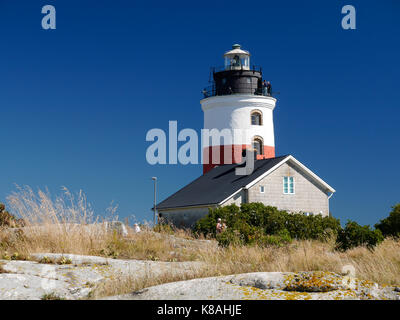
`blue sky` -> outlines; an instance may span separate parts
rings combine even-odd
[[[400,91],[398,87],[400,68],[400,3],[396,1],[218,1],[80,1],[74,0],[22,1],[0,0],[0,33],[1,37],[0,64],[0,203],[15,189],[14,184],[30,186],[35,189],[48,187],[53,194],[59,194],[63,185],[73,191],[83,189],[98,214],[102,214],[111,202],[118,204],[120,217],[135,215],[139,221],[152,219],[150,208],[153,200],[152,175],[159,178],[159,199],[163,199],[201,174],[201,165],[149,165],[144,155],[150,143],[145,141],[146,132],[153,128],[168,129],[168,120],[178,120],[178,129],[191,128],[199,131],[204,123],[200,106],[201,90],[207,85],[210,67],[223,65],[222,55],[234,43],[239,43],[252,53],[252,64],[263,66],[263,75],[280,93],[275,111],[276,155],[292,154],[337,190],[331,201],[331,212],[343,222],[350,218],[364,224],[373,224],[388,214],[391,206],[400,201],[399,145]],[[57,12],[57,30],[41,29],[41,7],[47,4],[55,5]],[[347,4],[355,5],[357,15],[357,30],[341,29],[341,7]]]

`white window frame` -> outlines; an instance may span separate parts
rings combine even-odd
[[[261,185],[260,186],[260,193],[265,193],[265,186]]]
[[[282,182],[283,194],[288,195],[294,195],[295,193],[295,177],[293,176],[284,176],[282,180]],[[293,180],[293,191],[294,192],[290,193],[290,183],[289,181],[291,177]],[[288,178],[288,192],[285,192],[285,178]]]

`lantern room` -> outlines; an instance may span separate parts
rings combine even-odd
[[[225,70],[249,70],[250,68],[250,54],[248,51],[242,50],[240,45],[239,44],[235,44],[232,46],[232,50],[229,51],[224,54],[225,64]]]

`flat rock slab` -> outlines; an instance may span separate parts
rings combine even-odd
[[[381,299],[400,300],[400,291],[398,287],[383,287],[371,282],[327,272],[301,272],[295,273],[273,272],[260,272],[218,277],[214,277],[175,282],[151,287],[129,294],[103,298],[113,300],[180,300],[184,299],[205,300],[249,300],[264,299],[294,300],[369,299]],[[164,273],[172,274],[190,274],[206,266],[199,262],[167,262],[132,260],[109,259],[101,257],[66,254],[37,254],[33,257],[39,260],[47,260],[58,261],[62,258],[68,260],[69,264],[45,264],[32,261],[16,261],[0,260],[0,300],[14,299],[41,299],[50,294],[57,298],[68,299],[86,299],[95,285],[106,281],[125,276],[138,278],[149,277],[155,277]]]
[[[227,276],[206,278],[175,282],[151,287],[129,294],[106,298],[114,300],[162,300],[166,299],[175,300],[258,300],[262,299],[271,300],[341,300],[346,299],[357,300],[374,299],[378,300],[383,299],[400,300],[400,294],[392,287],[382,287],[374,283],[327,272],[306,272],[292,273],[270,272],[260,272]]]
[[[190,273],[202,267],[202,263],[192,262],[168,262],[110,259],[92,256],[86,256],[67,254],[36,254],[31,256],[39,261],[45,257],[53,261],[57,261],[62,258],[68,259],[70,263],[61,265],[55,264],[46,264],[33,261],[16,261],[0,260],[1,269],[0,276],[0,300],[15,300],[19,299],[28,300],[34,300],[43,299],[45,295],[51,294],[55,297],[63,299],[78,299],[87,298],[92,289],[95,285],[105,281],[125,276],[134,277],[157,276],[164,273],[173,274]]]

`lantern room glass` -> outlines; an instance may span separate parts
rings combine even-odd
[[[225,70],[238,70],[242,69],[245,70],[249,70],[250,60],[249,56],[231,55],[227,56],[225,56]]]

